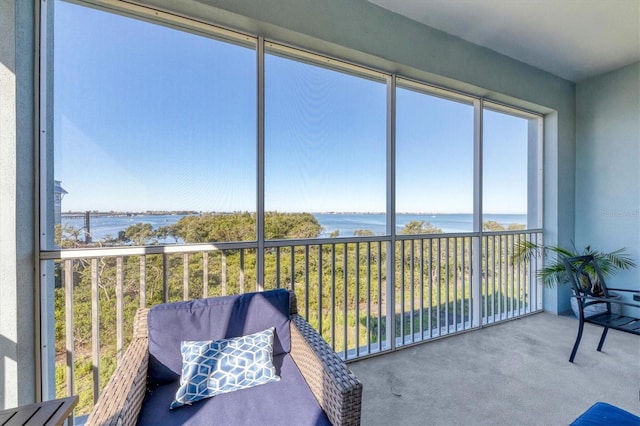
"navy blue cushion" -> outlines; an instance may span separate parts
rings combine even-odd
[[[168,408],[172,401],[179,386],[179,381],[154,387],[146,396],[138,421],[138,425],[280,425],[331,425],[328,419],[322,410],[289,354],[274,357],[274,365],[281,380],[255,387],[219,395],[183,406],[179,409],[173,411]]]
[[[599,402],[592,406],[573,422],[570,426],[607,426],[611,425],[622,426],[640,426],[640,417],[607,403]]]
[[[193,341],[214,340],[244,336],[275,327],[274,355],[290,352],[289,313],[289,293],[285,288],[263,292],[157,305],[151,308],[148,317],[149,343],[149,360],[148,381],[150,385],[173,382],[179,380],[182,368],[181,341]]]

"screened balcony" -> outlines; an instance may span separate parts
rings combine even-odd
[[[544,260],[514,263],[513,250],[522,240],[612,250],[625,246],[636,261],[640,259],[639,180],[640,57],[632,56],[598,69],[557,70],[565,61],[550,48],[569,45],[572,55],[607,42],[592,26],[572,33],[597,37],[593,43],[569,41],[566,36],[544,28],[543,34],[559,38],[542,42],[548,65],[427,26],[379,1],[287,0],[264,2],[133,0],[89,0],[26,2],[15,0],[0,4],[0,296],[0,409],[75,394],[82,398],[75,415],[81,423],[129,342],[133,310],[158,303],[281,287],[294,288],[302,312],[364,383],[363,424],[567,424],[594,402],[603,400],[638,414],[639,344],[635,337],[611,332],[603,353],[595,352],[595,333],[588,329],[574,365],[566,361],[578,323],[567,313],[571,296],[566,286],[543,288],[535,277]],[[66,212],[74,199],[108,201],[101,210],[113,210],[113,200],[166,199],[164,190],[138,191],[147,184],[171,188],[179,197],[196,194],[200,200],[239,200],[249,203],[218,210],[255,212],[259,218],[246,238],[155,244],[98,245],[62,249],[55,245],[60,203]],[[264,213],[280,209],[276,201],[301,198],[309,203],[296,211],[312,211],[315,199],[332,199],[330,188],[343,191],[339,212],[372,200],[385,217],[382,232],[279,239],[265,235]],[[399,233],[397,215],[405,211],[438,212],[426,203],[436,199],[451,212],[466,211],[474,222],[465,229],[435,233]],[[637,22],[622,18],[639,16],[634,0],[596,13],[606,30],[625,34],[614,46],[640,39]],[[524,228],[497,231],[482,228],[498,197],[517,184],[508,197],[526,217]],[[108,19],[128,20],[135,26],[156,29],[171,42],[184,41],[183,47],[162,43],[126,50],[147,37],[113,29]],[[56,24],[54,17],[65,10],[89,10],[106,21],[75,19]],[[231,156],[227,137],[216,138],[219,127],[239,129],[233,147],[243,146],[244,155]],[[636,289],[640,278],[638,269],[617,274],[615,286]],[[94,67],[68,59],[66,72],[55,59],[80,52],[94,55]],[[513,120],[521,132],[516,140],[501,137],[499,119]],[[132,68],[153,54],[171,54],[179,58],[147,63],[137,75]],[[203,75],[220,86],[194,85],[183,91],[176,83],[195,81]],[[332,168],[333,185],[305,173]],[[482,19],[499,35],[512,20]],[[588,7],[582,4],[560,28],[571,28]],[[95,32],[93,39],[78,34],[73,21]],[[184,125],[180,132],[169,132],[161,126],[174,121]],[[234,59],[210,54],[221,46],[220,52],[242,52]],[[180,60],[180,55],[192,49],[203,59]],[[142,94],[138,89],[151,80],[161,84]],[[431,129],[439,138],[414,143]],[[145,96],[153,100],[154,109],[135,103]],[[534,47],[536,38],[529,35],[521,50]],[[178,105],[179,116],[160,108],[165,105]],[[134,172],[145,169],[152,178],[141,181]],[[355,92],[357,109],[343,108]],[[238,85],[227,77],[246,76],[246,84]],[[289,182],[301,182],[302,190],[288,191]],[[348,124],[347,132],[332,126],[341,120]],[[375,186],[374,192],[362,191],[362,181]],[[113,131],[104,146],[94,142]],[[108,50],[101,43],[124,40]],[[608,21],[609,12],[618,10],[619,19]],[[69,100],[74,108],[55,111]],[[345,151],[329,151],[329,142]],[[590,52],[591,59],[609,56]]]

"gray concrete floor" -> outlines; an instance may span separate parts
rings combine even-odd
[[[610,330],[602,352],[595,351],[602,328],[587,324],[580,347],[573,364],[568,359],[576,335],[578,323],[575,318],[542,313],[411,347],[349,364],[350,368],[363,383],[362,425],[567,425],[597,401],[605,401],[640,416],[640,336]]]

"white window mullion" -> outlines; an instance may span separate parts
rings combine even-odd
[[[482,218],[483,214],[482,209],[482,178],[483,174],[482,165],[483,103],[483,99],[478,99],[474,101],[474,179],[473,230],[476,235],[472,241],[472,313],[471,317],[472,321],[472,326],[477,327],[482,325],[482,277],[483,273],[482,262]]]
[[[396,218],[395,193],[396,193],[395,181],[396,173],[395,139],[396,133],[396,75],[391,75],[387,81],[387,216],[387,233],[391,238],[387,245],[386,313],[386,336],[388,349],[394,350],[396,345],[395,338],[395,275]]]
[[[264,291],[264,246],[265,234],[264,230],[265,204],[264,200],[265,194],[265,151],[264,147],[265,139],[265,81],[264,74],[265,70],[264,63],[265,56],[264,41],[264,37],[259,37],[256,50],[257,54],[257,211],[256,217],[257,237],[256,270],[257,290]]]

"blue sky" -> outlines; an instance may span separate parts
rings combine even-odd
[[[62,210],[151,210],[256,211],[256,55],[253,49],[62,2],[56,2],[54,82],[54,122],[55,176],[67,191]],[[291,211],[342,211],[383,212],[386,207],[386,84],[268,54],[266,58],[265,201],[266,210]],[[471,213],[473,188],[473,107],[399,88],[397,98],[397,212]],[[485,115],[485,171],[484,204],[486,213],[526,213],[526,158],[527,120],[487,111]]]

